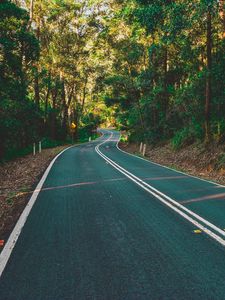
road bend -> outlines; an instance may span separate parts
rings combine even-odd
[[[111,130],[102,130],[103,136],[96,141],[71,148],[62,153],[55,161],[40,191],[12,252],[8,256],[8,260],[0,279],[0,300],[37,300],[95,299],[99,300],[160,299],[225,299],[225,187],[192,177],[123,152],[118,147],[119,133]],[[1,253],[0,264],[4,261]]]

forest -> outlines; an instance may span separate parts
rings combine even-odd
[[[225,143],[225,0],[219,0],[163,0],[51,0],[18,0],[12,1],[0,0],[0,160],[8,159],[16,153],[29,148],[32,143],[42,140],[47,145],[63,144],[71,140],[70,123],[76,123],[74,135],[75,141],[88,136],[99,126],[113,126],[128,133],[130,142],[145,141],[150,144],[157,144],[168,140],[175,150],[197,141],[206,145]]]

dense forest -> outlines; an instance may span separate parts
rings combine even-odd
[[[149,0],[51,0],[30,0],[12,1],[0,0],[0,159],[7,158],[10,154],[26,148],[37,140],[66,142],[70,136],[70,125],[73,121],[76,125],[74,136],[77,140],[83,135],[88,135],[100,124],[107,126],[113,125],[128,132],[131,141],[143,140],[152,144],[170,140],[174,149],[198,141],[207,145],[225,142],[225,0],[179,0],[175,1]]]

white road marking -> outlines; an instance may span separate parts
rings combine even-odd
[[[21,232],[24,226],[33,206],[38,196],[41,191],[43,185],[53,165],[59,156],[69,149],[73,147],[79,146],[81,145],[93,143],[103,138],[104,134],[95,140],[86,143],[74,145],[67,148],[60,152],[51,162],[43,175],[26,206],[23,211],[8,239],[1,253],[0,254],[0,278],[6,266],[12,252],[15,246]]]
[[[8,238],[7,242],[0,255],[0,278],[2,274],[10,256],[14,247],[23,228],[25,223],[36,200],[47,177],[54,163],[59,156],[67,150],[74,146],[72,146],[65,149],[56,156],[51,162],[38,184],[29,201],[22,213],[13,230],[10,235],[9,240]]]
[[[109,141],[111,141],[111,138],[113,135],[112,131],[109,138],[96,146],[95,149],[98,154],[111,165],[120,172],[133,181],[138,185],[148,192],[154,196],[163,203],[168,206],[197,227],[202,230],[212,238],[224,246],[225,246],[225,240],[198,222],[199,221],[206,225],[221,235],[225,236],[225,232],[221,229],[200,216],[182,205],[153,187],[125,169],[105,155],[99,150],[99,147]],[[192,217],[198,220],[198,221],[194,220]],[[190,215],[193,217],[188,216]]]
[[[118,150],[126,154],[134,157],[147,162],[151,164],[153,164],[161,167],[164,168],[168,169],[177,173],[179,173],[195,179],[199,179],[200,180],[211,184],[220,187],[225,188],[225,185],[220,184],[209,180],[205,179],[192,175],[189,174],[181,171],[176,170],[167,166],[162,165],[158,163],[152,161],[136,155],[134,154],[129,153],[119,148],[119,144],[120,136],[119,139],[118,138],[116,146]]]
[[[107,158],[118,167],[145,186],[155,192],[161,196],[165,198],[170,202],[177,206],[181,209],[185,211],[197,219],[213,229],[224,236],[225,236],[225,232],[213,224],[209,222],[195,213],[184,206],[171,198],[153,187],[142,180],[138,177],[126,170],[103,154],[106,158]]]

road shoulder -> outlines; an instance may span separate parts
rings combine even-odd
[[[173,169],[182,172],[189,174],[189,175],[198,177],[202,179],[212,181],[220,184],[225,185],[225,167],[220,160],[225,154],[222,148],[208,150],[203,150],[199,148],[191,146],[184,149],[178,151],[174,151],[168,144],[163,146],[153,147],[147,146],[146,150],[146,154],[144,158],[153,162]],[[138,156],[143,157],[140,153],[139,149],[139,145],[135,143],[123,143],[119,142],[119,148],[124,151]]]
[[[23,211],[29,200],[35,187],[39,181],[52,159],[63,150],[69,146],[59,146],[59,147],[48,149],[44,149],[41,154],[38,153],[35,157],[31,154],[0,165],[0,183],[1,181],[0,190],[0,240],[4,241],[0,247],[0,252],[10,234],[10,233],[14,227],[19,217]]]

